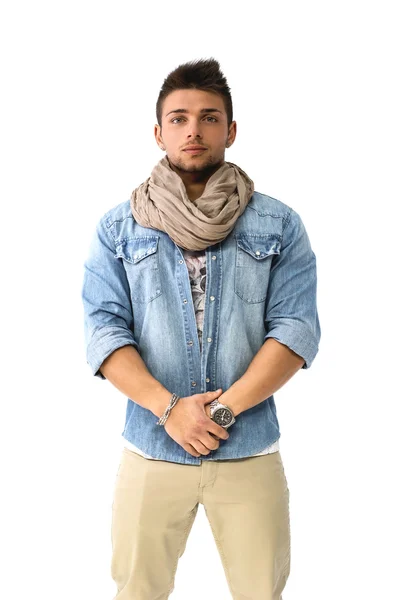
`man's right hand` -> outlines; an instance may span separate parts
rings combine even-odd
[[[218,390],[214,392],[208,392],[187,397],[180,398],[177,403],[172,409],[165,423],[164,427],[170,437],[180,445],[193,456],[197,457],[209,454],[210,450],[216,450],[219,446],[219,439],[227,439],[229,435],[226,429],[216,423],[206,415],[204,406],[208,404],[222,394],[222,390]]]

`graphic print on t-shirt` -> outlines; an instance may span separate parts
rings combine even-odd
[[[206,258],[205,251],[199,251],[183,250],[183,253],[188,271],[189,276],[194,307],[200,348],[200,352],[202,349],[202,338],[204,315],[205,292],[206,286]]]

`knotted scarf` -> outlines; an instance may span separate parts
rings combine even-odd
[[[254,183],[243,170],[233,163],[225,161],[220,167],[208,180],[201,196],[195,200],[189,200],[182,178],[171,168],[168,158],[164,156],[154,167],[149,178],[132,192],[130,203],[133,216],[141,226],[162,230],[180,247],[187,250],[202,250],[225,239],[234,227],[237,219],[244,211],[254,191]]]

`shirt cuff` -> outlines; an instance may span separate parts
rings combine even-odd
[[[133,336],[127,329],[116,327],[104,327],[96,331],[88,345],[86,354],[87,362],[91,368],[93,375],[98,377],[103,380],[106,379],[99,369],[106,358],[118,348],[128,345],[133,345],[138,351],[139,349],[138,345]]]
[[[282,321],[272,327],[264,338],[264,342],[269,338],[273,338],[288,347],[305,360],[305,364],[301,368],[306,369],[310,367],[318,351],[318,343],[317,339],[307,326],[298,321],[286,320],[288,321]]]

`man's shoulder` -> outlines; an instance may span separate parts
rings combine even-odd
[[[291,213],[294,210],[290,206],[275,198],[260,192],[254,191],[252,197],[247,206],[247,207],[256,211],[261,216],[269,215],[275,217],[280,217],[285,220],[289,218]]]
[[[115,222],[119,221],[123,221],[129,218],[133,218],[130,205],[130,198],[113,206],[109,209],[102,215],[101,220],[107,227],[111,227]]]

